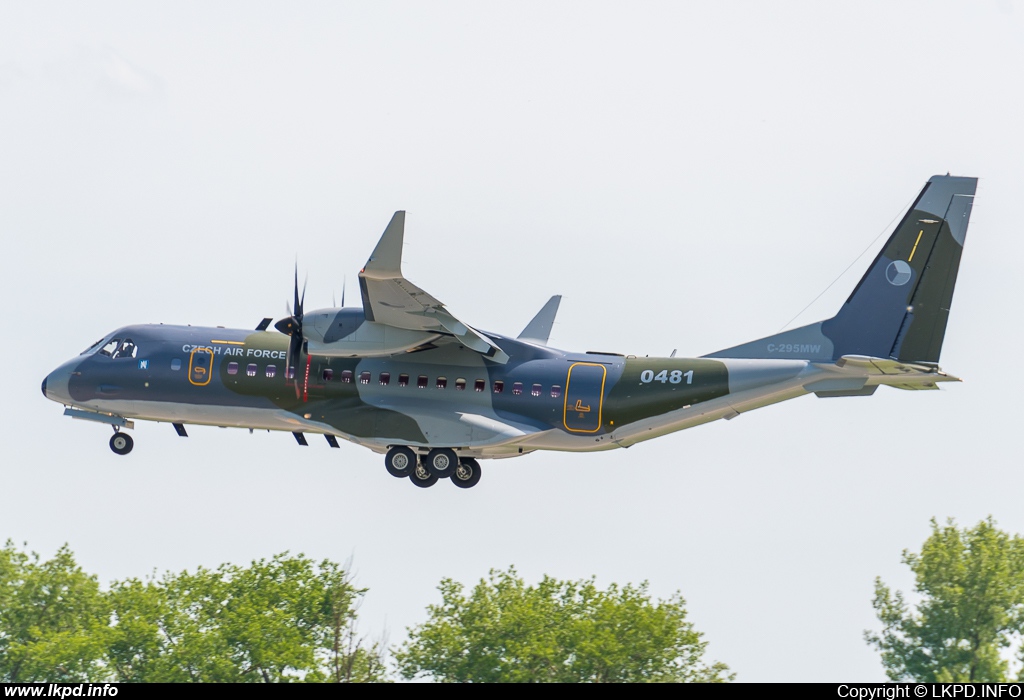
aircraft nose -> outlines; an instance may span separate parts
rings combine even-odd
[[[69,382],[71,375],[73,362],[69,362],[62,365],[47,375],[42,382],[41,389],[44,396],[49,399],[57,402],[67,404],[71,403],[69,392]]]

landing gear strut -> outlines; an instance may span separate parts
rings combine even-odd
[[[116,430],[109,442],[109,446],[113,452],[119,455],[126,455],[132,451],[134,444],[132,437],[125,433]]]
[[[427,488],[434,485],[440,478],[432,473],[421,463],[417,462],[409,475],[410,481],[415,485],[421,488]]]

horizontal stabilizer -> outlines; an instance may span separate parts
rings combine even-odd
[[[891,359],[856,355],[846,355],[838,359],[834,365],[815,365],[820,368],[834,371],[833,377],[817,380],[804,386],[805,390],[815,393],[819,396],[841,396],[870,395],[878,385],[883,385],[904,390],[937,390],[939,383],[962,381],[958,378],[943,372],[933,365],[900,362]]]
[[[560,303],[561,295],[554,295],[548,301],[529,323],[523,331],[519,334],[518,339],[542,345],[547,344]]]

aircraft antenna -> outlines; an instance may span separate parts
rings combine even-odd
[[[826,287],[812,300],[792,318],[781,327],[777,333],[783,331],[788,327],[827,292],[870,250],[874,247],[877,242],[883,235],[890,231],[893,224],[906,212],[913,202],[917,195],[910,199],[899,211],[893,218],[868,245],[859,255],[855,257],[845,269]]]

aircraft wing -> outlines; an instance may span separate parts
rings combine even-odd
[[[460,321],[447,310],[443,303],[404,278],[401,269],[402,248],[404,239],[405,211],[396,211],[366,264],[359,274],[363,306],[367,320],[403,329],[440,333],[454,337],[458,342],[496,362],[505,364],[510,357],[487,337]]]

